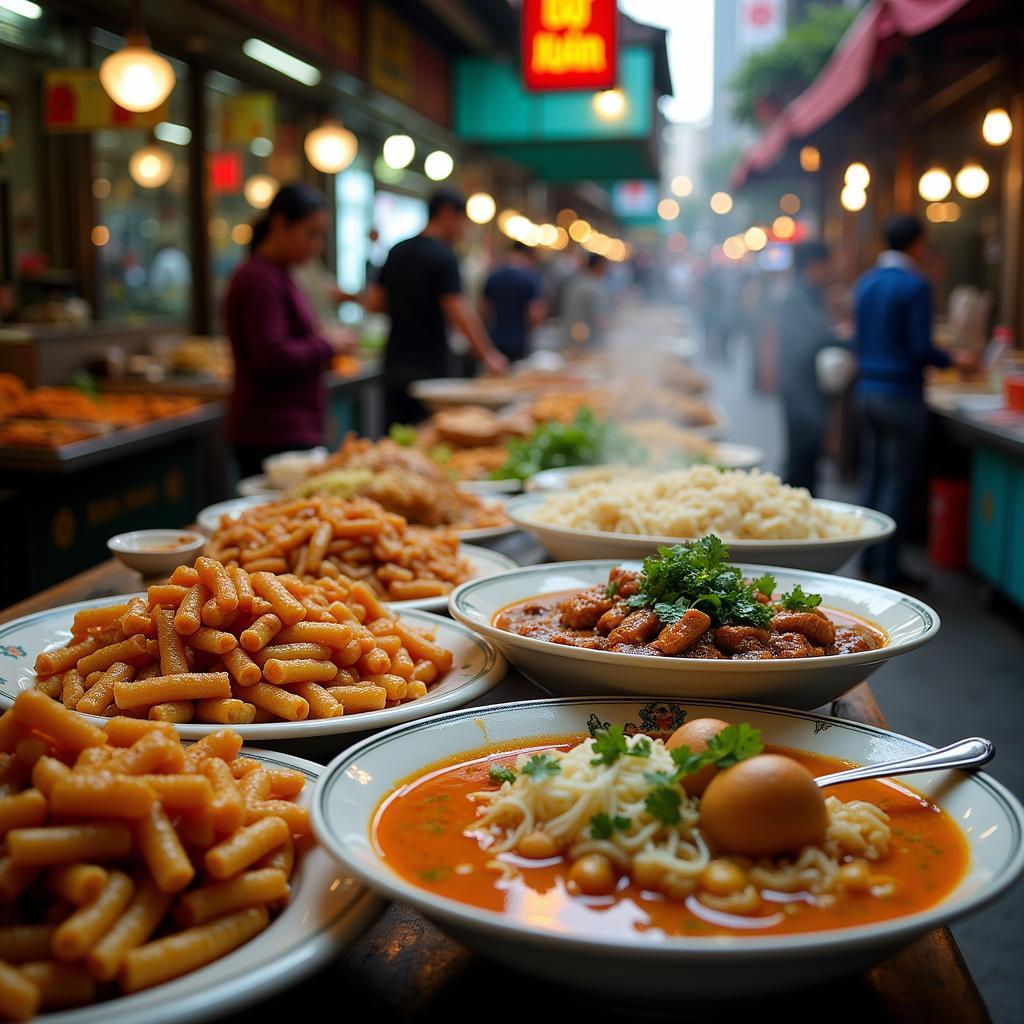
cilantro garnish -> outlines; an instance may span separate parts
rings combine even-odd
[[[672,826],[680,823],[680,808],[682,795],[678,789],[670,785],[658,785],[649,792],[645,800],[645,808],[652,816],[666,825]]]
[[[607,584],[605,593],[607,598],[611,598],[615,596],[619,588],[619,581],[617,580],[612,580]]]
[[[491,765],[488,770],[488,778],[493,782],[501,783],[505,782],[514,783],[516,779],[516,772],[510,767],[506,765],[496,763]]]
[[[561,767],[559,761],[549,754],[535,754],[526,762],[521,771],[534,781],[538,782],[561,773]]]
[[[760,731],[743,722],[735,725],[730,725],[709,740],[707,747],[703,752],[693,753],[688,746],[677,747],[670,751],[670,755],[677,768],[673,779],[677,780],[694,773],[709,765],[714,765],[719,768],[725,768],[762,752],[763,748]]]
[[[780,602],[787,611],[807,611],[817,607],[821,602],[821,596],[817,594],[805,594],[800,584],[796,584],[791,591],[783,595]]]
[[[678,622],[689,609],[699,608],[711,618],[713,626],[746,625],[766,629],[770,624],[773,613],[771,606],[758,600],[758,594],[771,597],[776,582],[768,573],[751,582],[744,580],[740,569],[727,563],[729,549],[717,536],[710,534],[698,540],[686,544],[659,547],[657,554],[644,559],[639,593],[626,600],[634,608],[651,607],[665,625]],[[813,600],[802,593],[801,600]]]
[[[624,735],[623,726],[616,724],[612,724],[606,729],[600,729],[595,733],[592,746],[592,752],[597,755],[591,761],[591,765],[611,765],[628,752],[628,744]]]
[[[652,750],[652,744],[650,739],[645,736],[639,737],[631,749],[627,751],[627,755],[635,757],[646,758],[650,757]]]
[[[591,817],[589,824],[590,836],[595,839],[610,840],[615,831],[625,831],[631,826],[631,819],[623,816],[616,816],[612,818],[603,811]]]

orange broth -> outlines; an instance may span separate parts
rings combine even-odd
[[[691,896],[684,904],[641,889],[623,877],[615,895],[603,897],[576,896],[566,889],[568,861],[561,857],[536,862],[508,852],[498,858],[519,868],[519,876],[507,881],[484,866],[495,857],[464,832],[477,817],[468,794],[494,788],[487,775],[491,763],[512,764],[520,753],[555,748],[568,751],[585,737],[538,738],[514,749],[488,746],[435,765],[385,796],[375,814],[372,831],[377,850],[394,871],[414,885],[444,897],[511,916],[523,924],[555,931],[589,932],[599,930],[608,935],[650,932],[678,936],[790,934],[868,924],[928,909],[954,888],[966,871],[969,854],[963,835],[947,814],[915,791],[887,779],[849,783],[823,791],[846,802],[856,799],[872,802],[888,813],[893,834],[889,856],[872,864],[875,874],[896,880],[896,892],[886,897],[841,891],[831,906],[813,906],[807,893],[766,895],[761,910],[753,916],[725,915],[704,906]],[[844,761],[802,751],[765,746],[796,759],[818,777],[851,766]]]

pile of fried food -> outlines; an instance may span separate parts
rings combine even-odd
[[[6,847],[0,862],[0,897],[4,905],[0,937],[0,1018],[25,1021],[39,1012],[69,1009],[151,988],[209,964],[256,937],[287,902],[294,863],[311,840],[309,812],[299,801],[306,781],[302,772],[240,756],[241,737],[225,728],[186,748],[168,723],[117,716],[101,728],[36,691],[24,691],[0,720],[0,814]]]
[[[441,466],[420,450],[400,445],[389,439],[374,441],[348,434],[337,452],[317,467],[313,474],[288,492],[289,499],[329,496],[345,498],[364,497],[376,502],[386,510],[402,516],[411,524],[465,530],[504,526],[508,521],[502,510],[494,504],[457,488],[450,477]]]
[[[250,572],[201,555],[193,565],[176,568],[168,583],[150,586],[147,593],[124,604],[84,609],[75,615],[70,641],[63,647],[38,654],[35,664],[38,690],[80,713],[105,716],[121,715],[175,723],[200,722],[229,725],[325,718],[378,709],[425,697],[429,686],[451,669],[453,655],[424,634],[400,622],[363,580],[346,582],[328,577],[315,581],[263,571]]]
[[[371,499],[340,500],[329,496],[259,505],[233,520],[226,517],[209,542],[207,553],[225,564],[238,565],[250,572],[290,573],[307,583],[329,576],[345,587],[360,579],[380,597],[394,602],[443,596],[473,573],[471,564],[459,554],[459,536],[451,530],[412,526],[400,515],[387,511]]]
[[[75,388],[47,387],[29,389],[21,379],[11,374],[0,374],[0,444],[14,446],[57,447],[93,436],[99,431],[88,427],[127,427],[191,411],[201,403],[193,397],[144,394],[107,394],[95,397]]]

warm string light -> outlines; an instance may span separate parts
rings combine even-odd
[[[1013,129],[1012,121],[1007,111],[1002,107],[990,109],[986,114],[982,126],[982,136],[985,142],[993,146],[1002,146],[1010,139]]]
[[[164,147],[153,144],[148,144],[135,151],[129,159],[128,173],[136,184],[144,188],[159,188],[168,182],[174,170],[174,159],[170,152]]]
[[[320,126],[310,131],[306,136],[304,142],[304,151],[307,159],[314,168],[324,174],[336,174],[347,168],[355,158],[358,150],[358,143],[355,135],[335,119],[325,119]]]
[[[954,180],[958,193],[965,198],[971,199],[980,198],[988,189],[991,180],[986,170],[974,160],[965,164],[957,173]]]
[[[713,212],[719,215],[724,215],[729,213],[733,207],[733,199],[729,194],[723,191],[717,191],[710,198],[709,204]]]
[[[495,200],[489,193],[479,192],[469,196],[466,201],[466,209],[467,217],[474,223],[482,225],[488,223],[494,218],[496,210]]]
[[[938,202],[944,200],[949,194],[952,188],[952,182],[948,172],[937,166],[933,166],[924,172],[919,179],[918,190],[921,198],[928,202]]]
[[[805,172],[811,173],[816,172],[820,169],[821,157],[820,152],[816,147],[808,145],[801,148],[799,155],[799,159],[801,167]]]

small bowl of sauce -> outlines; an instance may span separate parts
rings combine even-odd
[[[122,563],[146,576],[164,576],[170,574],[178,565],[191,564],[202,551],[207,539],[201,534],[187,530],[150,529],[126,532],[110,538],[107,543],[108,548]]]

